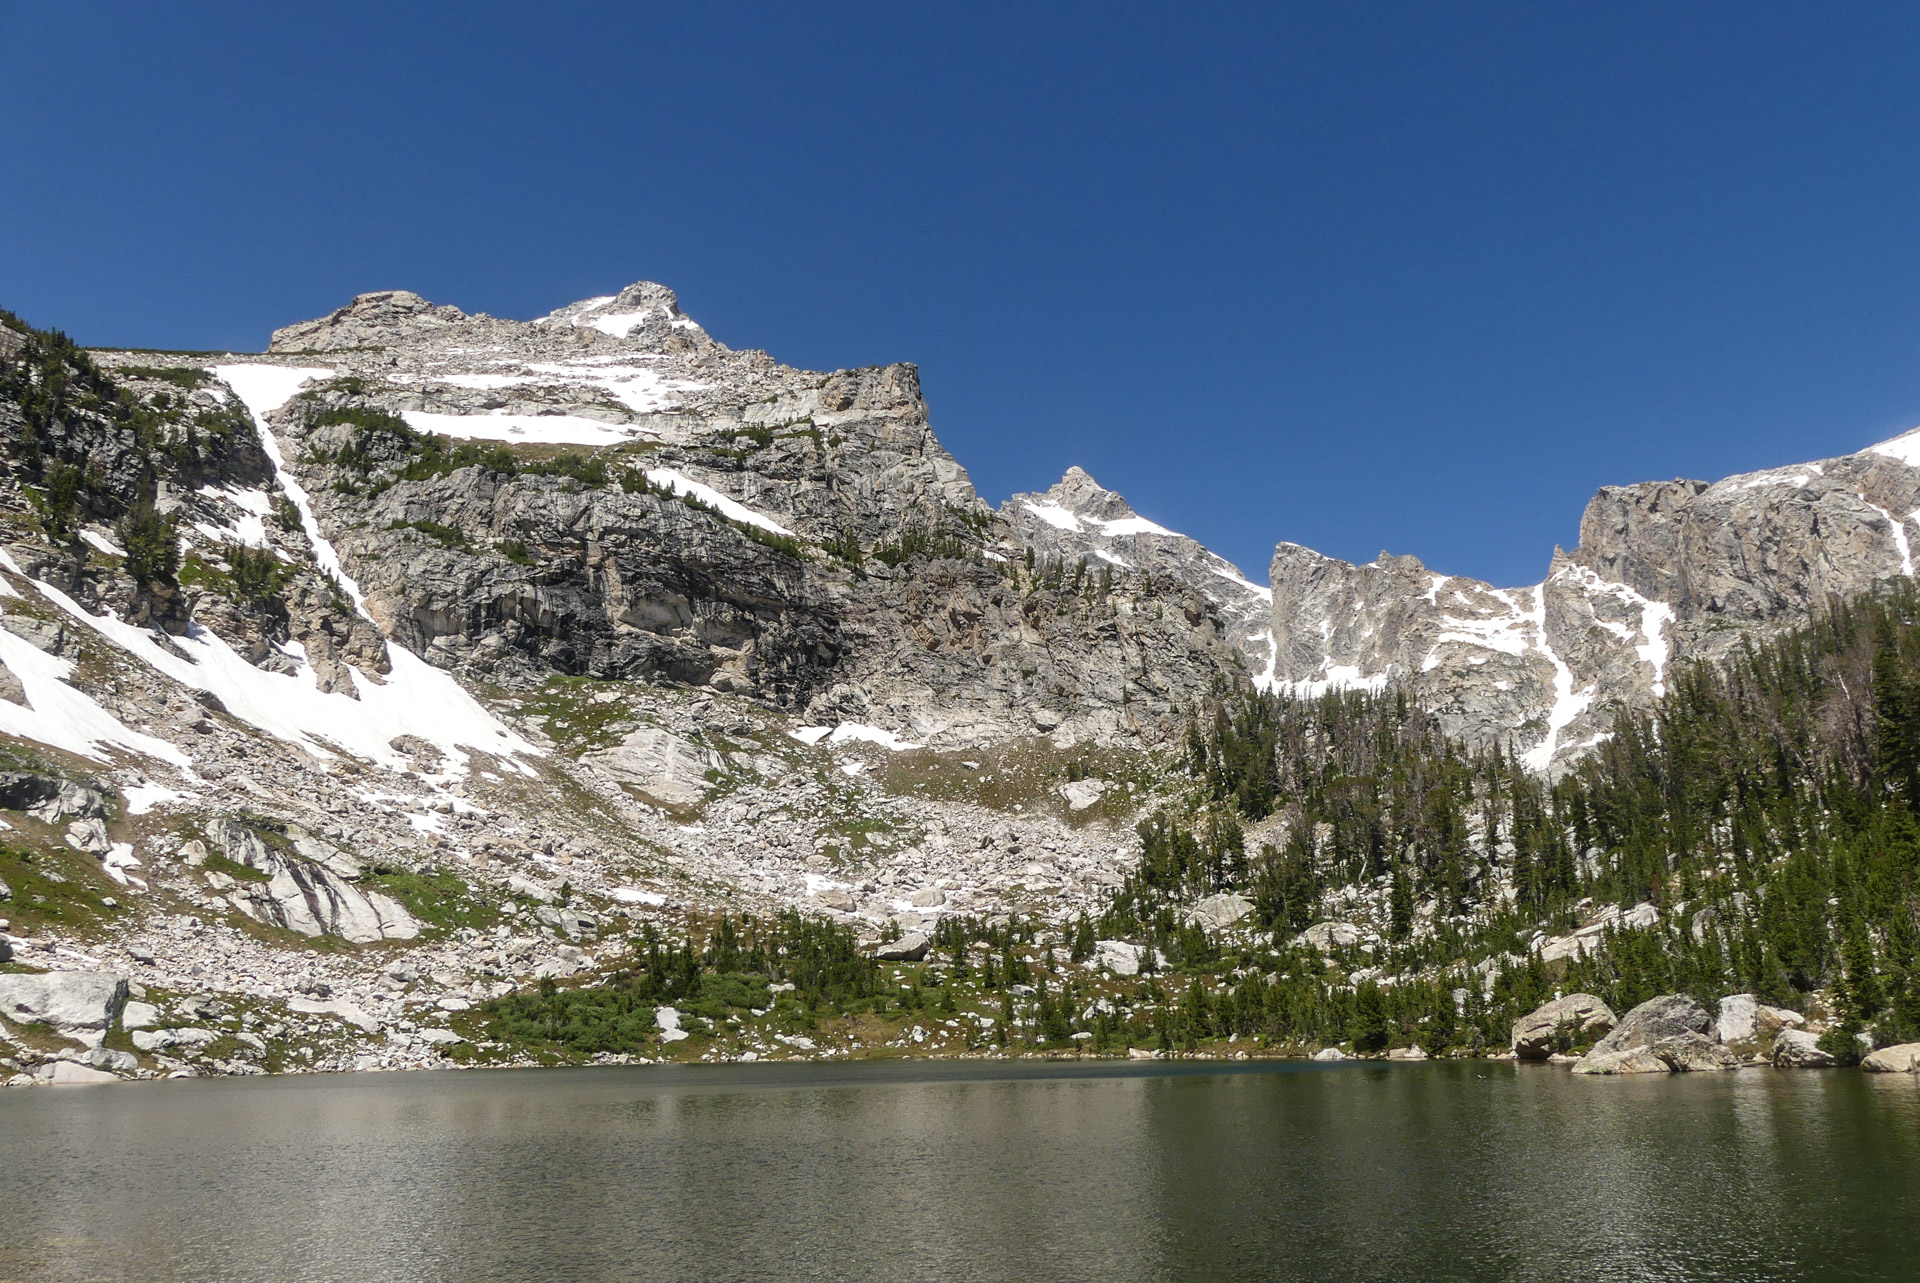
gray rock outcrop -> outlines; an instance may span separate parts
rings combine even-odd
[[[1585,1074],[1611,1074],[1674,1071],[1697,1068],[1731,1067],[1736,1061],[1730,1053],[1712,1054],[1703,1047],[1719,1048],[1710,1036],[1714,1021],[1707,1011],[1691,998],[1683,995],[1663,995],[1642,1003],[1630,1010],[1574,1067],[1573,1072]]]
[[[1797,1013],[1759,1003],[1752,994],[1736,994],[1720,999],[1714,1033],[1719,1041],[1737,1055],[1748,1058],[1765,1059],[1769,1057],[1776,1037],[1783,1029],[1800,1027],[1805,1019]]]
[[[1778,1068],[1822,1068],[1835,1066],[1838,1062],[1834,1056],[1820,1047],[1818,1036],[1805,1030],[1785,1028],[1774,1039],[1771,1053],[1772,1063]]]
[[[45,1024],[62,1036],[98,1047],[130,996],[126,977],[100,972],[58,972],[0,975],[0,1016],[12,1024]]]
[[[1543,582],[1511,590],[1431,571],[1413,557],[1387,555],[1362,567],[1283,542],[1270,564],[1275,685],[1305,696],[1336,687],[1403,685],[1437,711],[1446,732],[1476,745],[1510,742],[1534,770],[1559,771],[1605,737],[1619,708],[1642,706],[1663,690],[1674,663],[1724,654],[1748,631],[1803,623],[1815,603],[1915,571],[1909,536],[1920,536],[1920,440],[1909,435],[1850,456],[1703,483],[1681,481],[1603,488],[1588,505],[1575,552],[1555,551]]]
[[[1920,1073],[1920,1042],[1893,1045],[1875,1050],[1862,1059],[1861,1068],[1867,1072],[1882,1073]]]
[[[1515,1022],[1512,1031],[1512,1049],[1517,1059],[1544,1060],[1556,1050],[1556,1045],[1563,1037],[1569,1045],[1608,1033],[1617,1023],[1616,1015],[1602,999],[1587,993],[1573,993],[1544,1004]]]
[[[239,880],[230,888],[228,898],[233,907],[253,919],[310,936],[333,935],[353,943],[413,939],[421,927],[398,901],[378,892],[357,887],[323,866],[270,847],[257,833],[237,821],[218,816],[207,824],[207,836],[230,861],[265,875],[263,880]]]

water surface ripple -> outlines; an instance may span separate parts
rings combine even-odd
[[[1603,1080],[1500,1064],[1040,1066],[926,1064],[603,1069],[214,1080],[0,1092],[0,1280],[757,1280],[1706,1279],[1920,1279],[1920,1084],[1911,1077],[1789,1071]]]

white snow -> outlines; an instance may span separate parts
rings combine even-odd
[[[1496,597],[1509,607],[1512,613],[1485,619],[1475,619],[1444,615],[1442,620],[1445,627],[1436,639],[1437,643],[1454,642],[1493,650],[1516,657],[1524,653],[1534,642],[1528,627],[1532,619],[1515,603],[1507,590],[1493,590]],[[1437,666],[1438,660],[1430,653],[1425,667]]]
[[[1213,573],[1236,584],[1251,594],[1271,604],[1273,597],[1271,589],[1248,580],[1236,567],[1222,559],[1216,559],[1207,566]]]
[[[28,704],[24,706],[0,700],[0,733],[26,738],[96,761],[106,761],[105,747],[117,747],[166,761],[191,772],[191,760],[173,744],[132,730],[93,699],[66,683],[75,668],[71,661],[51,656],[9,631],[0,628],[0,660],[20,680]]]
[[[1022,503],[1040,520],[1061,530],[1076,533],[1081,532],[1083,528],[1079,517],[1069,510],[1057,504],[1045,503],[1023,498]]]
[[[1655,669],[1650,689],[1656,698],[1665,694],[1664,670],[1670,655],[1670,646],[1664,635],[1664,628],[1676,618],[1672,607],[1663,602],[1647,601],[1642,610],[1641,631],[1646,641],[1635,648],[1640,658]]]
[[[1351,665],[1330,665],[1325,667],[1321,678],[1289,682],[1268,680],[1269,687],[1290,692],[1295,697],[1301,699],[1314,699],[1330,691],[1345,690],[1359,690],[1375,694],[1385,688],[1389,678],[1387,672],[1363,677],[1358,667]]]
[[[1125,560],[1102,549],[1094,549],[1094,555],[1102,560],[1125,569],[1132,569],[1131,565]]]
[[[1824,474],[1819,465],[1801,465],[1794,468],[1774,469],[1730,479],[1726,482],[1735,488],[1743,490],[1776,486],[1803,488],[1812,480]]]
[[[655,907],[663,906],[667,901],[667,897],[661,893],[626,887],[615,887],[610,892],[610,897],[618,903],[637,904]]]
[[[1862,500],[1886,521],[1892,534],[1892,538],[1902,563],[1902,573],[1910,577],[1914,574],[1914,564],[1905,528],[1905,523],[1886,509],[1870,503],[1862,495]]]
[[[1255,689],[1263,693],[1271,693],[1277,689],[1276,674],[1278,652],[1277,641],[1270,630],[1266,632],[1250,635],[1249,641],[1264,641],[1268,649],[1268,657],[1264,671],[1251,679]]]
[[[792,737],[810,746],[817,745],[824,740],[830,744],[857,742],[874,743],[895,752],[921,748],[920,744],[909,742],[897,733],[857,723],[841,723],[836,728],[804,727],[788,732]]]
[[[495,390],[538,382],[529,376],[490,374],[457,374],[435,376],[436,381],[471,389],[484,390]]]
[[[745,506],[712,488],[689,478],[674,469],[653,469],[646,472],[647,479],[655,485],[670,489],[677,495],[691,497],[714,508],[730,519],[752,525],[782,536],[791,536],[792,532],[766,516]]]
[[[590,327],[615,337],[627,337],[633,329],[643,324],[652,315],[653,309],[649,308],[633,312],[609,314],[595,317],[587,322]],[[580,324],[576,318],[575,325]]]
[[[141,815],[149,813],[158,806],[191,799],[196,795],[155,784],[143,784],[123,787],[121,791],[127,802],[128,815]]]
[[[1547,734],[1536,747],[1521,755],[1522,763],[1535,773],[1545,773],[1552,764],[1561,731],[1570,724],[1592,703],[1595,687],[1591,685],[1582,691],[1575,692],[1573,673],[1546,641],[1544,583],[1533,588],[1534,604],[1526,619],[1535,629],[1538,648],[1554,668],[1555,704],[1549,712]]]
[[[108,538],[92,530],[83,530],[80,537],[87,543],[98,550],[109,555],[123,558],[127,556],[126,551],[115,544]]]
[[[1113,537],[1129,535],[1156,535],[1176,538],[1181,536],[1147,519],[1137,516],[1103,521],[1098,519],[1088,518],[1089,522],[1099,527],[1107,535]]]
[[[1895,459],[1910,466],[1920,467],[1920,427],[1904,434],[1870,447],[1862,453],[1872,453]]]
[[[463,745],[507,757],[538,752],[498,723],[450,678],[396,643],[387,647],[393,670],[383,682],[351,668],[360,699],[341,693],[322,693],[297,641],[285,644],[283,651],[301,662],[297,674],[279,674],[253,667],[214,632],[196,624],[172,642],[185,656],[158,645],[152,633],[110,615],[94,616],[49,583],[36,585],[50,602],[112,643],[183,686],[213,693],[234,717],[327,761],[340,750],[403,773],[411,769],[407,758],[390,747],[392,739],[410,734],[437,746],[450,760],[445,769],[454,776],[465,772]]]
[[[575,445],[598,447],[620,444],[650,433],[634,424],[613,424],[574,415],[516,414],[501,412],[468,415],[403,410],[401,417],[415,430],[460,439],[491,440],[517,444]]]
[[[1641,609],[1639,631],[1644,641],[1634,647],[1640,658],[1654,669],[1650,690],[1657,698],[1665,693],[1664,670],[1670,655],[1670,646],[1664,635],[1664,628],[1676,618],[1672,607],[1662,602],[1650,600],[1628,585],[1606,580],[1586,567],[1567,563],[1557,574],[1576,581],[1589,591],[1609,594]],[[1620,625],[1596,619],[1596,623],[1624,640],[1630,640],[1631,632]]]

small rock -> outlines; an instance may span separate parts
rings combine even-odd
[[[927,955],[930,945],[928,938],[919,932],[908,932],[896,941],[881,944],[875,949],[874,956],[878,961],[894,961],[917,962],[923,960]]]

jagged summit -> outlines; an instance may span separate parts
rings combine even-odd
[[[330,352],[344,349],[410,347],[456,343],[490,351],[545,355],[580,345],[604,345],[615,351],[686,352],[718,347],[697,323],[682,313],[674,291],[657,283],[641,280],[615,294],[576,301],[531,322],[504,320],[481,313],[469,314],[450,304],[435,304],[411,290],[389,290],[358,294],[348,305],[323,317],[275,330],[268,352],[277,354]]]
[[[1218,606],[1227,623],[1227,637],[1244,653],[1254,673],[1264,672],[1270,659],[1266,640],[1269,591],[1248,579],[1238,567],[1191,538],[1139,515],[1120,494],[1101,486],[1086,470],[1074,465],[1046,493],[1013,495],[999,510],[1020,538],[1040,555],[1074,561],[1084,558],[1122,569],[1178,580],[1198,590]]]
[[[1883,579],[1915,574],[1910,528],[1920,517],[1920,430],[1842,457],[1734,475],[1713,483],[1684,480],[1602,487],[1587,506],[1575,550],[1555,548],[1543,581],[1511,589],[1430,571],[1414,558],[1386,556],[1369,565],[1354,565],[1290,543],[1279,544],[1270,567],[1275,686],[1306,695],[1333,688],[1403,684],[1438,713],[1445,730],[1474,744],[1510,743],[1533,770],[1560,770],[1606,739],[1619,710],[1642,706],[1664,691],[1674,662],[1719,656],[1751,634],[1802,624],[1822,601],[1858,593]]]
[[[641,280],[615,294],[582,300],[553,311],[533,324],[545,326],[566,326],[589,329],[618,338],[626,338],[649,325],[663,325],[669,328],[704,333],[699,325],[681,311],[674,290],[657,283]]]

